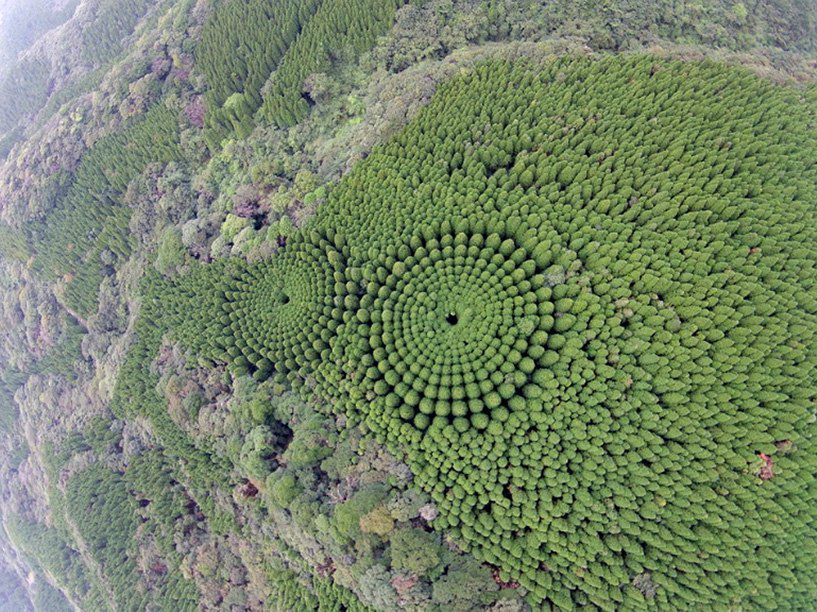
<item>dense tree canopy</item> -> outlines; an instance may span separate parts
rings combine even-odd
[[[817,4],[811,0],[712,0],[702,3],[653,0],[6,0],[0,31],[13,32],[0,60],[0,480],[0,606],[23,610],[384,610],[528,612],[535,610],[811,610],[817,600],[817,347],[817,200]]]
[[[264,376],[274,374],[319,395],[407,456],[416,476],[443,511],[435,527],[448,527],[477,557],[500,566],[503,579],[519,580],[535,602],[550,601],[565,609],[577,604],[691,607],[733,605],[801,608],[815,599],[815,475],[814,418],[817,315],[814,188],[817,183],[815,115],[800,92],[771,85],[741,71],[712,64],[683,64],[642,58],[557,60],[539,70],[493,62],[446,84],[419,117],[391,143],[376,150],[336,187],[312,224],[267,263],[213,278],[210,287],[230,332],[218,338],[229,361]]]

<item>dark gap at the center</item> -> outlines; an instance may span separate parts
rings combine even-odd
[[[450,312],[446,317],[446,322],[451,325],[456,325],[458,321],[458,317],[456,313],[452,312]]]

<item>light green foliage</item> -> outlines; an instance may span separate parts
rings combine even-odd
[[[318,464],[331,454],[336,436],[331,426],[324,417],[316,414],[298,425],[294,432],[294,436],[289,443],[283,456],[285,463],[296,469],[308,467]]]
[[[379,505],[369,512],[360,518],[359,524],[360,528],[363,533],[372,533],[380,536],[384,536],[391,532],[394,527],[394,520],[388,510],[384,505]]]
[[[252,420],[257,424],[264,424],[270,419],[272,412],[272,406],[270,402],[262,399],[254,399],[249,402],[248,407]]]
[[[274,429],[267,425],[258,425],[249,432],[241,450],[240,461],[248,476],[262,482],[277,466],[277,457],[285,443]]]
[[[437,566],[441,560],[441,548],[437,540],[438,536],[420,529],[403,528],[395,532],[390,539],[391,564],[393,569],[400,571],[405,571],[420,576],[424,576]]]
[[[185,248],[182,243],[180,230],[174,227],[170,227],[163,233],[158,246],[156,261],[156,267],[159,272],[163,274],[167,274],[173,272],[184,263]]]
[[[295,174],[293,184],[295,197],[299,199],[303,199],[311,192],[316,190],[320,186],[317,177],[311,172],[307,170],[301,170]]]
[[[271,475],[267,480],[267,484],[269,488],[269,495],[274,504],[282,508],[288,508],[292,502],[302,491],[294,474],[290,471],[283,471],[283,472]]]
[[[241,217],[228,213],[222,225],[220,234],[226,243],[232,242],[241,231],[249,226],[251,222],[249,219]]]
[[[360,519],[376,508],[385,498],[386,490],[384,486],[379,484],[373,484],[359,490],[348,500],[340,504],[335,508],[334,517],[335,526],[340,534],[348,538],[354,538],[361,533]]]
[[[743,23],[746,19],[748,15],[748,10],[743,2],[737,2],[733,8],[733,12],[735,17],[739,23]]]
[[[532,70],[522,64],[491,62],[445,84],[418,117],[390,143],[377,149],[332,190],[309,227],[292,235],[282,251],[265,263],[238,267],[214,280],[213,306],[231,330],[213,354],[262,379],[271,375],[331,404],[335,410],[405,455],[419,483],[441,511],[434,528],[446,529],[478,558],[501,568],[500,579],[518,581],[535,605],[644,607],[648,598],[632,579],[650,571],[652,605],[697,608],[721,605],[802,607],[814,600],[817,506],[812,480],[817,467],[813,419],[817,286],[815,279],[817,152],[814,110],[798,92],[723,66],[636,58],[566,58]],[[360,520],[382,500],[356,501],[361,492],[336,508],[335,525],[344,537],[356,537]],[[191,348],[218,328],[194,335],[193,321],[182,321],[177,333]],[[759,452],[773,461],[772,475],[763,475]]]

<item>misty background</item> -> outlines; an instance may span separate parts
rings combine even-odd
[[[0,72],[4,72],[15,59],[18,53],[24,50],[36,40],[42,34],[68,20],[73,14],[80,0],[0,0]]]

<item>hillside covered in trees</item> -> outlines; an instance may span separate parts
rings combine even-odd
[[[805,0],[592,2],[489,0],[7,0],[0,13],[0,610],[539,610],[813,610],[817,600],[817,6]]]

